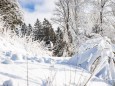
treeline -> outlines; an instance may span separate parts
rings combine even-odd
[[[56,56],[62,56],[63,54],[63,48],[64,44],[63,39],[63,33],[61,29],[59,27],[54,30],[54,28],[53,28],[51,23],[45,18],[44,19],[42,23],[38,18],[36,21],[33,27],[31,24],[26,25],[28,24],[24,23],[23,23],[20,28],[16,28],[15,31],[18,36],[23,37],[28,37],[28,38],[33,40],[31,41],[36,41],[40,42],[43,41],[46,43],[44,44],[48,44],[52,43],[53,45],[53,47],[49,50],[51,50],[53,51],[53,55]]]
[[[55,33],[53,28],[52,27],[51,23],[46,19],[44,19],[44,21],[42,23],[38,20],[40,19],[37,19],[33,27],[31,24],[26,25],[24,22],[21,26],[21,28],[17,28],[16,31],[17,35],[21,37],[30,36],[31,37],[33,41],[39,40],[40,41],[45,40],[43,41],[48,41],[49,40],[53,42],[54,44],[55,42]]]

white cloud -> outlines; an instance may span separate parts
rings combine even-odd
[[[35,22],[37,18],[42,21],[43,21],[44,18],[50,19],[52,15],[51,13],[39,13],[39,11],[33,12],[32,13],[25,11],[24,14],[24,19],[27,24],[31,23],[33,25]]]
[[[52,12],[55,7],[55,1],[57,0],[45,0],[43,5],[37,5],[36,4],[35,9],[42,12]]]
[[[27,24],[31,23],[33,26],[37,18],[42,21],[43,21],[44,18],[48,19],[49,21],[53,15],[53,11],[55,7],[55,3],[53,3],[57,0],[44,0],[44,3],[40,5],[39,4],[35,4],[35,11],[31,12],[28,11],[28,9],[23,9],[24,15],[24,19]],[[37,1],[40,1],[38,0],[29,0],[27,1],[31,1],[29,2],[26,1],[28,0],[24,0],[24,3],[28,3],[32,2],[33,3],[37,3]]]

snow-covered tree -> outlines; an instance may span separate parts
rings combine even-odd
[[[62,30],[58,27],[56,33],[56,37],[57,41],[62,40],[63,40],[63,34]]]
[[[54,17],[52,19],[54,22],[61,26],[62,29],[64,33],[64,40],[66,43],[66,52],[70,53],[75,52],[76,52],[78,48],[75,47],[77,47],[82,43],[89,37],[91,37],[90,35],[92,32],[98,34],[102,35],[103,36],[107,36],[113,40],[114,40],[113,38],[115,30],[114,29],[115,16],[114,13],[115,12],[114,9],[115,4],[114,0],[58,0],[58,2],[56,2],[56,8],[54,13]],[[69,53],[68,55],[70,55]]]
[[[93,18],[96,18],[94,19],[93,20],[94,24],[93,29],[92,29],[94,33],[97,33],[103,36],[107,36],[111,39],[114,40],[113,35],[114,37],[115,28],[114,30],[115,26],[114,28],[115,19],[114,10],[115,3],[114,5],[114,0],[95,0],[92,2],[94,7],[93,9],[94,13],[92,13]]]
[[[108,4],[108,1],[110,0],[95,0],[93,1],[94,5],[94,6],[96,10],[94,10],[98,12],[96,13],[98,17],[97,18],[95,24],[93,28],[93,32],[96,33],[102,33],[103,31],[103,24],[105,21],[104,22],[104,17],[106,17],[106,13],[104,12],[107,12],[106,8]]]
[[[27,34],[25,35],[30,36],[32,32],[32,28],[33,28],[31,24],[29,24],[27,30]]]
[[[54,56],[59,56],[59,57],[63,55],[64,49],[63,35],[63,34],[62,30],[58,27],[56,31],[56,42],[54,46],[53,53]]]
[[[69,54],[71,54],[71,50],[69,49],[71,46],[71,39],[73,39],[69,37],[71,37],[70,26],[69,24],[70,20],[70,4],[71,0],[58,0],[58,2],[56,2],[56,8],[54,14],[54,18],[51,19],[56,23],[59,24],[62,29],[63,29],[64,34],[63,38],[64,37],[65,44],[66,44],[65,48],[65,52],[67,52],[67,56]]]
[[[22,19],[22,14],[17,0],[1,0],[0,3],[0,10],[1,22],[2,20],[4,24],[2,25],[6,26],[4,28],[6,27],[8,29],[13,29],[17,26],[15,25],[19,25],[22,24],[23,18]]]
[[[40,19],[37,19],[34,25],[34,29],[42,29],[42,25],[40,21],[38,20]]]
[[[24,23],[21,28],[21,31],[22,37],[26,35],[27,29],[28,28],[26,24]]]
[[[82,9],[83,3],[84,5],[84,0],[58,0],[58,2],[56,2],[56,8],[54,13],[54,17],[51,19],[56,23],[62,28],[64,35],[63,41],[65,41],[65,51],[66,53],[67,51],[66,56],[70,56],[76,51],[75,49],[77,44],[78,46],[78,41],[75,40],[78,40],[79,30],[79,28],[82,29],[87,26],[82,25],[84,24],[84,20],[82,19],[85,19],[83,13],[80,13]]]

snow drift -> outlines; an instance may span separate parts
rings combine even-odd
[[[26,42],[25,38],[18,38],[17,36],[11,37],[9,35],[7,36],[0,35],[0,63],[7,64],[11,64],[18,61],[20,62],[21,61],[25,61],[27,59],[31,61],[34,61],[39,62],[37,61],[44,58],[42,57],[50,57],[51,53],[51,52],[43,48],[39,42]]]
[[[81,67],[85,69],[91,73],[91,77],[96,76],[100,78],[108,81],[112,81],[112,83],[115,82],[115,61],[114,52],[115,48],[114,50],[114,46],[111,42],[109,38],[105,37],[104,38],[100,37],[100,38],[93,39],[86,41],[87,42],[83,44],[80,48],[78,54],[75,55],[67,62],[72,65]]]
[[[49,85],[56,86],[54,85],[61,86],[70,86],[79,85],[83,86],[90,76],[92,74],[87,73],[86,70],[83,74],[84,69],[81,68],[77,69],[69,65],[69,66],[65,64],[68,60],[69,58],[62,58],[57,57],[54,58],[49,55],[50,53],[43,49],[42,48],[39,44],[36,44],[39,42],[31,43],[25,43],[25,40],[17,38],[14,38],[13,36],[12,40],[9,36],[5,37],[0,36],[0,86],[4,85],[5,86],[27,86],[27,61],[28,63],[28,74],[29,86],[51,86]],[[88,86],[110,86],[109,84],[102,80],[94,77]],[[84,52],[86,47],[82,47],[81,50],[82,51]],[[94,53],[96,52],[98,48],[94,49],[95,50],[91,52]],[[85,62],[85,61],[86,60],[82,61]],[[98,81],[98,82],[96,81],[97,79]],[[92,47],[91,49],[93,50]],[[61,79],[60,77],[61,75]],[[90,55],[90,52],[89,53]],[[87,56],[88,58],[88,55]],[[76,65],[76,62],[75,63]]]

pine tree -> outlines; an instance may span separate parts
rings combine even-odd
[[[45,39],[43,40],[47,41],[51,38],[50,37],[49,35],[51,34],[49,34],[51,26],[51,25],[47,19],[44,19],[43,23],[43,27],[45,35]]]
[[[16,35],[19,36],[19,29],[17,27],[15,30]]]
[[[43,24],[44,33],[45,35],[44,40],[47,41],[49,40],[53,42],[54,44],[55,42],[55,33],[53,28],[52,27],[51,23],[46,19],[44,19]]]
[[[34,40],[42,40],[44,35],[44,33],[43,28],[41,22],[37,19],[35,24],[34,25],[34,31],[33,32],[34,36]]]
[[[64,49],[65,44],[63,40],[63,34],[62,30],[58,27],[56,33],[56,42],[54,48],[53,54],[54,56],[58,56],[59,57],[63,55]]]
[[[38,20],[40,19],[37,19],[34,25],[34,29],[41,29],[42,27],[42,25],[40,21]]]
[[[56,35],[53,28],[51,28],[49,33],[50,35],[50,39],[53,43],[54,45],[56,41]]]
[[[28,28],[26,24],[24,23],[21,28],[21,33],[23,38],[25,36],[27,32],[27,28]]]
[[[56,36],[58,40],[63,40],[63,33],[59,27],[58,26],[56,33],[57,33]]]
[[[29,24],[27,30],[27,34],[25,35],[30,36],[32,32],[32,28],[31,24]]]

